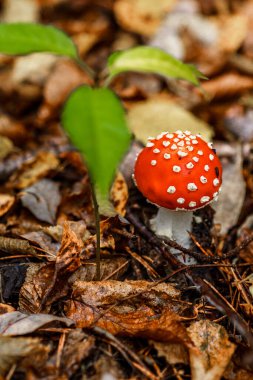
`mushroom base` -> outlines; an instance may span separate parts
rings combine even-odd
[[[152,223],[152,227],[156,234],[160,236],[164,236],[172,240],[174,240],[179,244],[185,248],[190,248],[190,240],[189,236],[188,231],[190,232],[192,227],[193,212],[189,211],[174,211],[161,207],[160,207],[158,211],[157,216],[153,219]],[[178,254],[181,252],[175,249],[171,249],[172,254],[177,254],[180,261],[188,265],[196,263],[195,259],[187,255]]]

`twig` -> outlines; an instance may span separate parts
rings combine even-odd
[[[96,236],[96,277],[97,281],[99,281],[101,277],[100,262],[100,225],[99,206],[97,200],[97,199],[94,186],[95,185],[91,184],[91,192],[93,204],[95,218]]]

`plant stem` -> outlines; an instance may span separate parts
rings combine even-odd
[[[100,225],[99,206],[97,200],[97,199],[94,186],[95,185],[91,184],[91,192],[93,204],[95,220],[96,234],[96,280],[99,281],[100,279]]]
[[[77,63],[81,68],[83,70],[90,76],[90,78],[94,80],[95,78],[95,72],[83,61],[79,58],[76,62],[77,62]]]

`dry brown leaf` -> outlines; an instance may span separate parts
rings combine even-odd
[[[4,3],[3,13],[2,14],[1,21],[4,22],[34,22],[38,21],[39,17],[39,7],[37,2],[33,0],[21,0],[23,1],[15,0],[6,0]]]
[[[27,187],[32,185],[40,179],[44,177],[51,171],[56,169],[59,165],[59,161],[57,157],[53,153],[47,152],[39,152],[37,156],[30,161],[24,164],[20,170],[14,173],[10,180],[10,185],[15,187],[19,189],[23,189]]]
[[[0,376],[5,376],[12,366],[15,365],[19,368],[25,369],[36,367],[37,371],[44,364],[47,358],[49,351],[49,346],[42,345],[39,339],[29,338],[12,337],[8,337],[0,336]]]
[[[14,147],[12,141],[7,137],[1,136],[0,134],[0,160],[2,160],[10,154],[14,149]]]
[[[229,72],[208,81],[202,83],[202,91],[204,90],[210,98],[211,100],[232,97],[240,94],[253,88],[253,79],[249,76],[244,76],[233,72]],[[194,91],[198,92],[201,91],[197,89]]]
[[[123,216],[125,215],[126,211],[126,205],[128,198],[128,190],[127,185],[123,176],[120,172],[118,172],[115,179],[112,187],[111,190],[110,196],[115,209],[117,213]]]
[[[138,103],[138,104],[132,107],[127,116],[129,125],[138,140],[145,144],[149,136],[156,136],[164,131],[174,132],[176,130],[189,130],[194,134],[198,133],[202,134],[203,138],[210,140],[213,134],[212,128],[202,120],[198,119],[193,115],[178,105],[169,100],[162,98],[158,98]]]
[[[187,350],[182,344],[170,343],[154,342],[156,341],[152,342],[152,343],[154,347],[157,351],[159,357],[163,357],[166,359],[167,363],[172,364],[172,365],[180,363],[187,364],[189,363],[189,356]]]
[[[153,35],[159,26],[164,16],[168,11],[172,9],[176,2],[175,0],[158,0],[155,2],[152,0],[117,0],[114,5],[114,11],[117,19],[120,25],[127,30],[141,34],[147,36]]]
[[[202,320],[191,324],[191,325],[187,330],[189,335],[195,346],[195,347],[189,349],[192,380],[220,380],[235,350],[235,345],[229,341],[226,330],[221,326],[207,320]]]
[[[79,86],[83,84],[87,84],[91,85],[92,83],[87,74],[83,71],[73,62],[65,60],[60,60],[55,66],[53,72],[49,76],[44,88],[43,94],[45,103],[40,110],[39,116],[42,121],[50,116],[54,111],[56,109],[62,105],[72,90]]]
[[[242,44],[246,37],[248,28],[248,21],[246,16],[241,14],[223,15],[217,19],[213,21],[218,25],[219,29],[217,45],[219,49],[226,53],[231,53],[237,50]]]
[[[13,205],[15,201],[15,197],[9,194],[0,194],[0,217],[1,217],[7,213],[11,208]]]
[[[14,120],[8,116],[3,114],[0,114],[0,135],[4,136],[10,139],[13,143],[17,145],[21,145],[26,141],[28,136],[28,132],[24,126],[24,125],[19,122]]]
[[[75,321],[78,327],[85,328],[89,328],[95,325],[100,327],[116,335],[142,337],[160,341],[165,341],[182,342],[187,346],[191,346],[191,342],[187,335],[185,328],[181,323],[179,315],[175,313],[180,307],[176,298],[181,293],[171,285],[167,284],[155,284],[145,281],[109,281],[91,282],[84,282],[78,281],[74,283],[72,299],[66,302],[65,308],[67,316]]]
[[[6,304],[0,303],[0,315],[7,313],[14,312],[15,310],[15,308],[10,305]]]

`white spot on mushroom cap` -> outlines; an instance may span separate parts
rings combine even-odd
[[[162,138],[167,132],[162,132],[162,133],[158,135],[156,139],[158,140]]]
[[[193,151],[195,149],[191,146],[187,146],[186,148],[190,151]],[[187,144],[187,143],[186,142],[186,144]]]
[[[171,194],[175,193],[176,189],[175,186],[169,186],[167,190],[167,192]]]
[[[155,144],[151,142],[147,142],[146,147],[153,147],[154,145]]]
[[[176,144],[173,144],[171,147],[172,150],[176,150],[177,148]]]
[[[189,203],[189,207],[191,207],[191,208],[196,206],[196,202],[192,201],[190,202]]]
[[[192,161],[198,162],[199,160],[199,158],[194,156],[192,159],[194,160]]]
[[[188,136],[191,138],[189,139],[193,139],[193,140],[197,138],[195,137],[197,136],[193,135]]]
[[[180,133],[182,134],[178,134],[178,137],[182,139],[186,136],[185,135],[184,133]]]
[[[192,169],[194,166],[195,165],[191,162],[190,162],[186,164],[186,166],[188,169]]]
[[[179,151],[177,152],[178,156],[182,157],[186,157],[188,154],[188,153],[181,151]]]
[[[213,193],[213,196],[214,198],[218,196],[218,192],[214,192],[216,193]]]
[[[213,185],[216,186],[218,186],[220,182],[218,178],[215,178],[213,181]]]
[[[174,134],[168,133],[170,134],[166,134],[166,137],[170,139],[172,139],[174,136]]]
[[[156,147],[153,151],[153,153],[158,154],[156,153],[160,153],[160,150],[157,148]]]
[[[178,138],[174,138],[173,141],[177,143],[178,141],[179,143],[179,139]]]
[[[213,154],[209,154],[209,159],[212,161],[214,159],[214,155]]]
[[[202,156],[203,155],[203,151],[202,150],[198,150],[197,154]]]
[[[209,171],[210,168],[209,165],[205,165],[204,168],[205,171]]]
[[[165,153],[164,156],[165,159],[170,159],[171,157],[172,156],[168,153]]]
[[[162,144],[164,147],[168,147],[170,144],[170,142],[168,141],[163,141]]]
[[[204,184],[207,183],[207,178],[203,176],[200,177],[200,182]]]
[[[188,136],[191,135],[191,132],[187,130],[184,132],[186,136],[187,134]]]
[[[184,141],[183,140],[181,141],[177,144],[179,147],[183,147],[184,145]]]
[[[211,143],[210,141],[208,144],[208,147],[212,149],[213,145],[212,141]]]
[[[203,196],[202,198],[201,196],[200,202],[203,203],[207,202],[211,199],[210,198],[209,196]]]
[[[157,162],[156,160],[151,160],[151,165],[154,166],[158,163]]]
[[[172,169],[174,173],[175,172],[180,172],[181,171],[181,167],[176,165],[174,165]]]
[[[189,191],[196,191],[198,189],[195,183],[188,183],[187,188]]]
[[[192,140],[192,144],[196,145],[197,143],[198,145],[198,141],[196,140]]]
[[[177,203],[182,204],[186,201],[185,200],[184,198],[178,198],[177,201]]]

